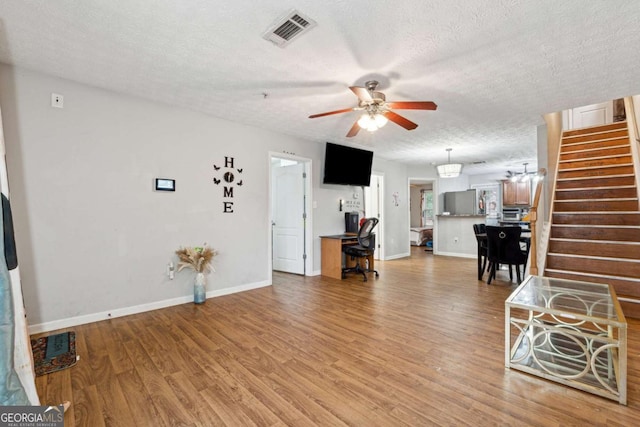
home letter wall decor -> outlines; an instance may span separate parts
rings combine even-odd
[[[234,172],[239,175],[243,173],[243,169],[237,168],[234,167],[234,158],[232,157],[225,156],[224,166],[222,167],[213,164],[214,171],[218,172],[222,174],[221,179],[214,176],[213,180],[214,184],[219,185],[222,183],[223,187],[223,213],[233,213],[233,200],[228,200],[234,198],[234,184],[239,187],[243,185],[243,180],[241,179],[236,181],[236,177]]]

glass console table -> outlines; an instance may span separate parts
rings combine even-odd
[[[509,297],[505,302],[505,366],[554,381],[626,404],[627,338],[627,324],[614,290],[610,285],[534,276],[529,276]]]

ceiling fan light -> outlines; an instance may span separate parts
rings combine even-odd
[[[370,128],[372,121],[375,125],[375,121],[371,119],[370,114],[366,113],[361,116],[361,117],[357,122],[361,129],[369,129],[369,126]]]
[[[527,165],[530,163],[523,163],[524,167],[524,172],[513,172],[508,170],[506,177],[512,182],[528,182],[533,181],[534,183],[538,181],[539,177],[537,172],[529,172],[527,169]]]
[[[387,124],[388,120],[383,114],[376,114],[374,119],[376,124],[377,128],[381,128]]]

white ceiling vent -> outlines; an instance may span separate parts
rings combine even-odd
[[[295,10],[289,12],[282,18],[277,21],[263,34],[263,38],[274,43],[276,45],[280,47],[284,47],[303,34],[314,28],[317,24],[316,22],[305,15]]]

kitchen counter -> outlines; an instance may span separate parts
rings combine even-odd
[[[460,215],[436,215],[437,224],[435,228],[436,230],[434,237],[437,241],[436,249],[435,255],[441,255],[476,258],[477,254],[477,245],[473,225],[480,223],[485,223],[486,215],[479,215],[464,214]]]
[[[471,217],[485,218],[485,215],[475,214],[452,214],[448,215],[442,214],[436,215],[438,217],[445,218],[449,217],[456,218],[462,217],[466,218]]]

